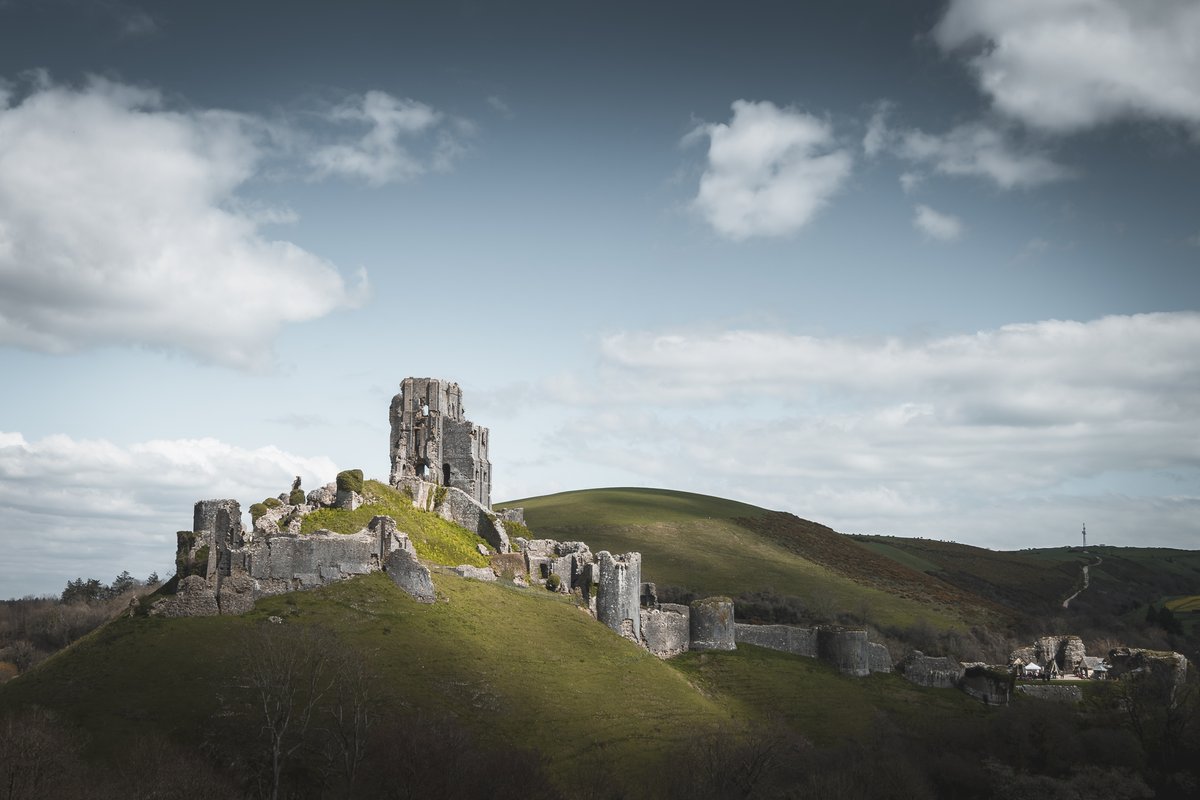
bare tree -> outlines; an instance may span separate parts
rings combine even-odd
[[[332,635],[311,626],[262,624],[247,638],[242,650],[242,678],[252,697],[266,742],[270,798],[278,800],[284,770],[303,751],[314,747],[310,734],[325,702],[338,682],[337,661],[338,643]]]

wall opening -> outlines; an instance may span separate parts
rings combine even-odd
[[[443,464],[443,485],[450,486],[451,470],[450,464],[446,463],[447,464]]]

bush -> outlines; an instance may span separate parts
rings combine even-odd
[[[277,508],[281,506],[282,502],[276,497],[269,497],[263,501],[263,505],[269,508]]]
[[[306,495],[302,489],[295,489],[290,492],[289,499],[289,503],[292,505],[303,505],[306,501]]]
[[[547,579],[546,588],[550,591],[558,591],[561,586],[561,580],[559,575],[555,573],[551,573]]]
[[[336,480],[337,491],[351,491],[362,494],[363,490],[363,481],[364,477],[361,469],[354,469],[343,471],[338,473]]]
[[[263,503],[255,503],[250,506],[249,511],[251,516],[252,522],[257,522],[258,519],[267,513],[268,509],[267,505]]]

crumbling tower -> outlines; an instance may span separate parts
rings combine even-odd
[[[392,400],[389,416],[391,428],[390,450],[391,462],[391,483],[396,486],[402,478],[414,478],[462,490],[486,508],[490,508],[491,464],[488,458],[488,429],[474,424],[464,416],[461,389],[458,384],[434,378],[408,378],[401,383],[401,391]]]

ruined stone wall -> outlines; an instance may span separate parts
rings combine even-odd
[[[652,608],[640,608],[641,624],[641,633],[644,645],[652,654],[664,659],[673,657],[689,650],[690,636],[690,610],[688,606],[665,603]]]
[[[597,619],[619,634],[636,642],[641,643],[640,589],[641,585],[641,554],[634,552],[614,556],[607,551],[600,551],[596,556],[599,572],[596,611]]]
[[[868,665],[871,673],[890,673],[894,671],[894,667],[891,655],[886,646],[884,644],[867,642],[868,654]]]
[[[958,687],[966,671],[961,663],[949,657],[937,657],[927,656],[920,651],[911,651],[895,668],[907,680],[918,685],[933,688],[954,688]]]
[[[1182,654],[1170,651],[1156,651],[1138,648],[1121,647],[1111,650],[1108,655],[1109,677],[1114,679],[1144,675],[1159,682],[1162,687],[1165,700],[1171,700],[1186,684],[1188,668],[1188,659]]]
[[[816,629],[785,625],[758,625],[743,623],[735,623],[736,641],[755,645],[804,657],[817,658]]]
[[[461,490],[454,487],[445,487],[431,482],[409,477],[394,482],[394,487],[407,492],[413,499],[415,507],[436,513],[443,518],[477,534],[498,552],[503,553],[510,552],[510,542],[502,519]]]
[[[389,410],[391,475],[390,483],[398,487],[403,479],[412,478],[460,489],[484,507],[490,509],[491,465],[488,456],[489,431],[466,420],[462,404],[462,393],[458,384],[431,378],[408,378],[401,383],[401,391],[393,399]]]
[[[958,687],[968,695],[988,705],[1007,705],[1010,699],[1012,681],[1008,676],[988,667],[980,666],[967,667]]]
[[[1078,686],[1055,684],[1044,685],[1024,684],[1018,684],[1015,688],[1016,692],[1034,698],[1054,702],[1076,704],[1082,702],[1083,696],[1082,689]]]
[[[831,626],[817,628],[817,646],[818,658],[835,666],[840,673],[856,677],[865,677],[871,672],[867,644],[867,635],[865,630],[849,629]]]
[[[728,597],[716,596],[693,601],[690,606],[690,650],[709,650],[727,651],[736,649],[734,606],[732,599]]]

